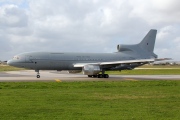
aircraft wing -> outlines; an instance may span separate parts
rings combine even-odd
[[[77,63],[73,65],[75,66],[73,67],[84,67],[86,65],[101,65],[98,63]]]
[[[120,64],[124,64],[137,63],[141,63],[154,62],[154,59],[141,59],[137,60],[129,60],[119,61],[107,62],[103,62],[99,64],[101,65],[111,65]]]
[[[98,65],[102,66],[109,65],[115,65],[124,64],[139,63],[146,63],[158,61],[166,60],[170,60],[170,58],[161,58],[157,59],[158,58],[154,59],[142,59],[130,60],[116,61],[103,62],[91,63],[76,63],[75,62],[74,67],[84,67],[86,65]]]

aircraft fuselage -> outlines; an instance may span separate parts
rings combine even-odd
[[[44,52],[29,52],[31,53],[26,53],[20,54],[14,57],[12,60],[8,61],[8,64],[10,64],[17,67],[27,68],[31,69],[44,70],[82,70],[82,68],[74,67],[74,64],[77,63],[94,63],[112,61],[129,60],[133,60],[138,58],[140,57],[135,54],[130,52],[114,53],[62,53]]]

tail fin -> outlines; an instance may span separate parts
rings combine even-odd
[[[154,49],[155,42],[157,30],[153,29],[151,29],[141,42],[140,41],[139,46],[145,50],[147,50],[149,52],[153,53]]]

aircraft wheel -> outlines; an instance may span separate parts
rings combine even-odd
[[[40,75],[37,75],[37,78],[40,78]]]
[[[95,78],[99,77],[97,75],[93,75],[94,79]]]
[[[110,75],[106,74],[105,73],[104,78],[109,78],[109,76]]]
[[[92,75],[88,75],[88,77],[92,77]]]
[[[100,74],[99,73],[98,78],[103,78],[103,76],[104,75]]]

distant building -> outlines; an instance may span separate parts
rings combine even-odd
[[[157,61],[151,64],[154,65],[180,65],[180,61],[176,61],[169,60],[165,61]]]
[[[3,65],[7,65],[7,61],[0,61],[0,64]]]

